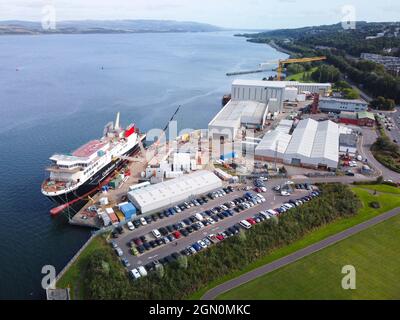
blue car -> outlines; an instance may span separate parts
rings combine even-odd
[[[198,252],[202,250],[202,248],[198,243],[195,243],[191,246]]]

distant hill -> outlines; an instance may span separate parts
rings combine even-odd
[[[254,41],[258,39],[274,39],[278,40],[283,39],[297,40],[320,36],[323,37],[329,37],[330,35],[343,34],[355,34],[360,36],[360,38],[364,38],[368,36],[374,36],[378,33],[383,32],[387,35],[396,36],[396,32],[400,26],[400,22],[377,22],[355,21],[356,29],[344,29],[340,23],[330,25],[310,26],[300,28],[286,29],[279,29],[256,33],[250,34],[251,33],[242,34],[240,35],[250,38]]]
[[[213,25],[201,23],[186,21],[158,20],[93,20],[71,21],[62,21],[57,23],[55,30],[43,30],[41,22],[22,21],[12,20],[0,21],[0,35],[33,34],[79,34],[102,33],[139,33],[186,32],[205,32],[220,31],[224,29]]]

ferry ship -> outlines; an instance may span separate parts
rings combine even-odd
[[[126,129],[120,128],[120,115],[118,112],[115,123],[111,122],[106,125],[101,139],[90,141],[70,154],[55,154],[50,158],[51,164],[46,170],[50,172],[49,178],[44,181],[41,188],[42,193],[51,200],[59,204],[63,204],[96,190],[103,184],[107,182],[106,179],[122,166],[127,160],[127,158],[138,150],[146,135],[139,132],[134,124],[130,124]]]

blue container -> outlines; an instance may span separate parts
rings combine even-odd
[[[224,160],[234,159],[238,157],[236,152],[231,152],[220,156],[220,160],[226,161]]]
[[[135,206],[132,203],[128,202],[120,207],[120,209],[124,215],[127,221],[132,219],[132,217],[136,216],[137,212],[137,210]]]

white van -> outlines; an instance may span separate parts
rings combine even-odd
[[[157,239],[160,239],[162,236],[160,232],[156,229],[152,230],[152,232],[153,236]]]
[[[243,228],[247,229],[250,229],[251,228],[251,224],[247,221],[246,220],[242,220],[241,222],[240,220],[240,224]]]
[[[147,276],[147,272],[145,268],[142,266],[141,266],[137,268],[139,269],[138,270],[141,276],[143,277]]]
[[[141,275],[137,269],[135,268],[133,269],[129,272],[129,273],[131,277],[135,280],[139,279],[141,276]]]

